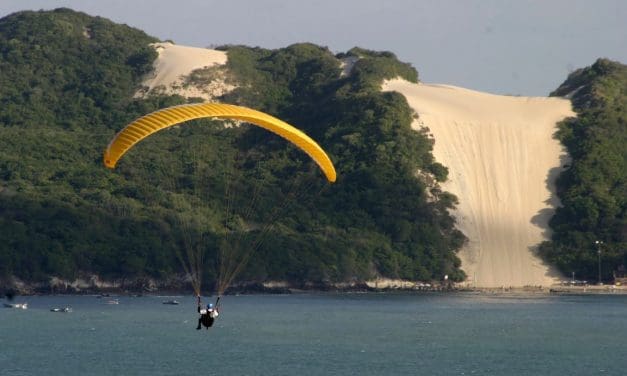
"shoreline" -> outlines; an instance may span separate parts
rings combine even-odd
[[[451,294],[464,294],[480,296],[526,297],[535,296],[576,295],[627,295],[627,286],[617,285],[582,285],[578,286],[557,284],[549,286],[501,287],[493,288],[464,286],[451,284],[445,285],[423,284],[395,284],[382,287],[374,287],[365,282],[346,284],[325,284],[321,283],[293,284],[270,282],[249,282],[239,284],[230,288],[225,292],[223,296],[252,295],[280,295],[303,294],[370,294],[393,293],[428,294],[434,293]],[[149,289],[126,286],[125,287],[95,286],[77,289],[73,288],[55,289],[39,284],[21,284],[20,288],[2,283],[0,287],[0,299],[12,300],[8,297],[43,296],[86,296],[109,297],[121,296],[128,297],[161,296],[194,296],[192,289],[181,286],[162,286]],[[214,295],[205,289],[202,296]]]

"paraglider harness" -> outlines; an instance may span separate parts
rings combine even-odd
[[[219,305],[220,297],[219,295],[213,307],[210,303],[207,307],[207,309],[201,309],[201,299],[199,294],[197,297],[197,310],[200,315],[198,322],[197,330],[202,329],[201,324],[208,329],[213,325],[215,320],[219,314]]]

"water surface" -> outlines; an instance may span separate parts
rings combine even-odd
[[[0,309],[0,375],[326,375],[623,375],[627,366],[624,344],[627,333],[627,296],[541,296],[519,297],[452,294],[301,294],[291,295],[228,296],[223,299],[222,314],[211,330],[196,331],[197,314],[193,297],[174,297],[182,303],[178,306],[162,305],[163,301],[172,297],[119,297],[120,305],[106,305],[104,299],[88,296],[17,297],[15,302],[29,302],[29,310]],[[51,307],[73,306],[72,313],[51,313]]]

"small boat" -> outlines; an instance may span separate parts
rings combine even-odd
[[[176,300],[169,300],[161,302],[166,305],[179,305],[180,303]]]
[[[28,307],[28,303],[5,303],[3,304],[5,308],[12,308],[23,309],[27,309]]]
[[[65,313],[72,312],[72,308],[70,307],[64,307],[62,308],[51,308],[50,311],[53,312],[61,312]]]
[[[117,299],[113,299],[106,301],[105,304],[110,305],[117,305],[119,304],[119,300]]]

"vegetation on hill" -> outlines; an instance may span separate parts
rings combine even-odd
[[[590,67],[573,72],[565,82],[552,95],[571,97],[577,116],[561,123],[557,136],[566,147],[572,159],[570,166],[557,180],[557,191],[563,206],[557,210],[550,223],[553,233],[551,241],[543,243],[540,250],[547,260],[556,264],[567,276],[574,272],[576,278],[597,282],[599,270],[598,250],[601,251],[601,277],[603,281],[611,281],[614,273],[624,274],[627,261],[627,66],[604,59],[600,59]]]
[[[446,180],[446,168],[435,162],[431,154],[432,142],[426,135],[411,130],[412,112],[401,94],[380,92],[381,79],[399,77],[417,82],[417,72],[388,52],[375,52],[357,48],[336,57],[325,48],[309,44],[298,44],[276,50],[235,46],[220,47],[228,52],[227,78],[238,87],[219,100],[263,110],[303,129],[328,151],[338,171],[338,183],[322,188],[322,179],[305,155],[270,133],[245,126],[226,127],[217,121],[199,121],[155,135],[129,153],[114,172],[104,169],[101,160],[104,147],[117,130],[138,116],[169,105],[183,103],[186,99],[174,96],[157,96],[145,99],[132,98],[144,74],[150,71],[156,54],[148,44],[157,40],[136,29],[66,9],[44,12],[19,12],[0,20],[0,237],[0,275],[14,275],[27,280],[45,280],[51,276],[74,278],[83,273],[94,273],[106,278],[129,278],[143,276],[162,278],[182,272],[176,257],[185,242],[186,233],[201,233],[207,256],[205,279],[210,285],[217,272],[216,255],[235,234],[256,233],[291,187],[307,186],[278,216],[239,278],[250,281],[285,280],[297,283],[320,283],[361,280],[378,276],[440,281],[446,273],[452,281],[465,278],[455,253],[465,241],[448,212],[457,199],[428,182]],[[232,221],[223,214],[230,204],[252,211],[245,221]],[[347,57],[358,58],[349,75],[341,76],[340,61]],[[225,201],[223,192],[234,186],[242,193],[235,201]],[[245,203],[251,196],[257,200],[254,206]],[[190,218],[185,227],[181,218]]]

